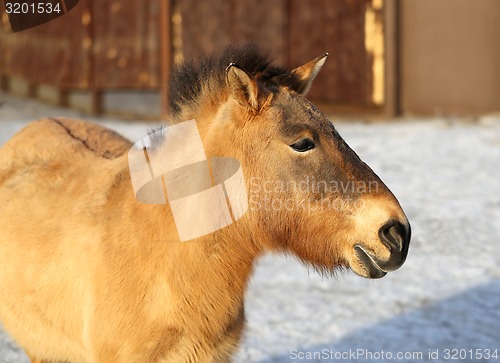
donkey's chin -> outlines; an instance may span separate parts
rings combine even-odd
[[[362,277],[373,279],[382,278],[388,273],[380,267],[372,256],[360,245],[356,245],[354,248],[356,252],[357,261],[358,263],[351,265],[351,269],[357,274]]]

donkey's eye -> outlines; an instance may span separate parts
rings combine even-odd
[[[290,146],[292,149],[298,152],[305,152],[314,148],[315,146],[314,142],[311,140],[307,138],[303,138],[291,145]]]

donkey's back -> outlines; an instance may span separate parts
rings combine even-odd
[[[106,202],[110,188],[116,180],[120,166],[130,143],[119,135],[98,125],[67,119],[43,119],[27,126],[0,149],[0,319],[8,331],[23,346],[32,348],[27,353],[34,356],[56,357],[62,346],[70,353],[75,361],[85,362],[84,346],[85,318],[90,312],[92,293],[91,281],[95,281],[95,246],[89,241],[96,240],[103,233],[97,212]]]

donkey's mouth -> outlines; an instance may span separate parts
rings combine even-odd
[[[360,273],[355,270],[353,271],[363,277],[370,278],[374,279],[383,277],[388,273],[382,269],[378,264],[375,257],[371,256],[361,245],[357,245],[353,248],[356,250],[357,256],[359,260],[365,269],[364,273]]]

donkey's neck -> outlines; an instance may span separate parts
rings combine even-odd
[[[161,311],[167,300],[169,305],[172,301],[181,302],[183,311],[187,320],[190,316],[206,316],[211,323],[220,321],[220,329],[229,324],[228,320],[236,319],[241,312],[245,292],[255,261],[261,254],[261,250],[246,230],[243,218],[229,226],[209,235],[187,242],[179,242],[173,218],[168,205],[147,205],[139,203],[134,196],[127,170],[122,171],[121,181],[110,194],[108,207],[112,211],[119,211],[124,218],[118,237],[113,239],[114,256],[130,255],[132,261],[141,258],[145,265],[140,273],[148,291],[157,291],[156,286],[168,286],[165,291],[170,292],[164,294],[152,293],[150,302]],[[205,329],[212,329],[213,325],[207,324]],[[138,273],[136,269],[131,273]]]

